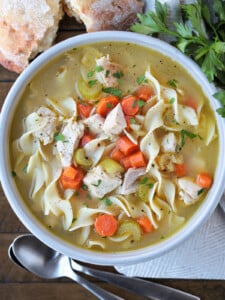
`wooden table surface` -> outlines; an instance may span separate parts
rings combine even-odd
[[[18,219],[10,207],[4,194],[0,186],[0,300],[62,300],[70,300],[74,299],[78,300],[97,299],[82,287],[66,279],[46,280],[40,278],[14,265],[9,259],[7,254],[8,248],[13,239],[19,235],[28,232],[27,230]],[[225,281],[219,280],[178,280],[162,279],[153,281],[180,289],[187,292],[192,293],[198,296],[203,300],[225,300]],[[59,31],[56,40],[58,42],[65,39],[85,32],[83,26],[76,23],[74,19],[65,18],[61,21]],[[9,72],[0,66],[0,105],[2,105],[7,94],[10,88],[17,77],[15,73]],[[100,286],[119,295],[125,299],[134,300],[143,299],[143,298],[126,292],[109,284],[102,282],[98,280],[90,279]],[[112,267],[98,267],[102,269],[116,272]]]

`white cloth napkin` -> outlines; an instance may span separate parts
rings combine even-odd
[[[150,278],[162,278],[197,279],[221,279],[225,280],[225,194],[221,199],[220,204],[207,222],[192,236],[180,246],[166,254],[157,258],[139,264],[126,266],[116,266],[117,271],[128,276],[136,276]],[[195,0],[161,0],[160,2],[164,3],[167,2],[170,15],[168,22],[168,26],[172,26],[173,21],[179,21],[180,15],[179,4],[192,3],[197,1]],[[146,0],[146,9],[154,10],[154,6],[155,0]],[[166,36],[160,36],[163,40],[170,41]],[[204,0],[205,2],[209,2],[208,0]]]

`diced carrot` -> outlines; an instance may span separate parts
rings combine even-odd
[[[147,216],[142,216],[136,219],[137,222],[141,227],[144,233],[149,233],[153,231],[154,229],[153,225],[152,224]]]
[[[81,137],[80,145],[83,146],[87,144],[89,142],[95,138],[89,134],[84,134],[82,138]]]
[[[138,150],[139,148],[139,146],[135,144],[126,136],[121,136],[123,137],[120,137],[117,141],[116,145],[119,150],[125,155],[128,155]]]
[[[196,111],[197,111],[197,105],[196,101],[193,97],[189,97],[185,99],[185,105],[186,105],[192,108]]]
[[[124,159],[124,155],[118,148],[114,148],[111,153],[110,156],[110,157],[118,162],[120,162],[123,157]]]
[[[108,237],[114,235],[117,230],[118,226],[118,222],[114,216],[112,215],[107,214],[103,214],[103,215],[98,216],[95,221],[95,228],[97,233],[101,236],[106,236]]]
[[[186,165],[183,163],[179,164],[174,164],[175,174],[177,177],[181,177],[185,175],[186,173]]]
[[[196,181],[196,182],[200,187],[205,188],[209,188],[212,184],[212,176],[210,174],[206,173],[201,173],[197,176]]]
[[[97,105],[96,112],[102,116],[105,117],[119,102],[119,98],[113,95],[109,95],[109,96],[102,98],[98,104]]]
[[[63,188],[66,189],[72,189],[76,190],[79,189],[80,186],[83,179],[84,175],[83,171],[79,169],[72,166],[69,166],[64,169],[60,177],[60,181]]]
[[[82,118],[88,118],[93,107],[91,105],[84,103],[86,104],[81,103],[77,103],[79,104],[77,105],[79,114]]]
[[[136,97],[139,99],[146,101],[152,96],[153,96],[154,93],[152,87],[145,85],[143,85],[139,87],[135,93]]]
[[[136,97],[132,95],[130,95],[122,99],[122,100],[121,104],[123,111],[126,115],[133,116],[137,114],[139,110],[138,101]]]
[[[134,153],[129,156],[131,164],[131,165],[133,168],[137,168],[146,167],[146,163],[143,153],[140,151],[138,151]]]
[[[126,170],[132,167],[130,159],[130,156],[126,157],[123,157],[120,161],[122,165]]]

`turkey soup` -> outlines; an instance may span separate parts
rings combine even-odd
[[[198,84],[179,64],[157,52],[134,44],[118,42],[109,42],[77,47],[59,56],[40,71],[31,81],[23,94],[14,117],[11,130],[12,152],[12,172],[18,188],[26,203],[39,220],[52,232],[71,243],[81,247],[110,252],[130,250],[144,247],[157,243],[173,235],[187,223],[201,204],[212,185],[217,162],[219,144],[215,116],[208,101]]]

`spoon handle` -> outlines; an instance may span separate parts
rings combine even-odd
[[[76,273],[71,269],[71,273],[67,274],[68,275],[66,276],[75,281],[88,290],[98,298],[98,299],[103,300],[124,300],[124,298],[122,298],[109,292],[94,284],[85,279]]]
[[[125,277],[125,276],[108,272],[90,268],[82,265],[80,271],[88,275],[93,276],[97,278],[114,284],[122,288],[133,292],[142,296],[144,296],[150,299],[159,300],[161,299],[166,300],[172,299],[175,300],[200,300],[200,298],[191,294],[169,287],[153,282],[148,281],[137,278]],[[71,261],[71,265],[73,269],[77,269],[76,266],[76,261],[73,268],[73,261]]]

